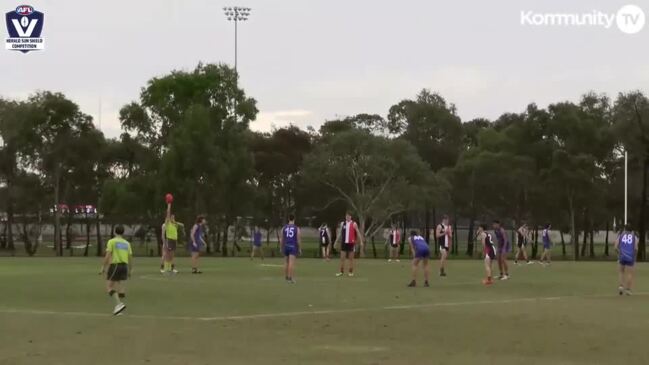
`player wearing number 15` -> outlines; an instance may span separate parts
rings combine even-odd
[[[295,216],[291,214],[288,217],[288,224],[283,227],[280,242],[281,249],[285,257],[285,278],[288,283],[294,284],[294,272],[295,260],[298,254],[301,253],[300,244],[300,229],[295,224]]]
[[[635,257],[638,250],[638,238],[631,229],[630,225],[625,225],[624,231],[622,231],[615,243],[615,248],[619,255],[619,284],[618,291],[620,295],[626,294],[631,296],[631,289],[633,282]]]

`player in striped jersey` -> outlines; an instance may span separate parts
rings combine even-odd
[[[340,233],[336,239],[336,244],[339,240],[341,244],[339,247],[341,255],[340,266],[340,271],[335,275],[339,277],[344,275],[346,261],[349,261],[348,276],[353,277],[354,275],[354,259],[356,243],[359,242],[362,250],[363,244],[363,238],[356,222],[352,220],[351,212],[346,213],[345,221],[340,224]]]
[[[395,262],[400,262],[399,257],[400,246],[401,240],[401,235],[400,231],[393,223],[389,232],[388,238],[389,252],[389,258],[388,262],[397,261]]]
[[[529,265],[533,263],[528,259],[526,247],[529,241],[529,229],[526,223],[523,223],[521,227],[517,231],[517,246],[518,248],[514,259],[514,263],[518,266],[518,261],[522,256]]]
[[[638,238],[632,230],[630,225],[625,225],[624,229],[620,234],[615,243],[615,249],[619,256],[619,285],[618,289],[619,295],[627,294],[625,295],[630,295],[634,277],[634,265],[638,248]]]
[[[319,239],[320,243],[321,257],[329,261],[330,257],[331,235],[331,233],[326,223],[323,223],[319,229]]]
[[[477,234],[478,239],[482,242],[483,248],[485,270],[486,272],[486,278],[481,282],[485,285],[489,285],[493,284],[492,273],[493,260],[496,259],[496,249],[491,236],[487,231],[487,226],[483,224],[479,226]]]
[[[435,237],[440,250],[440,276],[445,277],[446,275],[446,263],[450,248],[452,236],[452,229],[449,223],[449,217],[446,215],[444,215],[442,221],[436,228],[435,233]]]

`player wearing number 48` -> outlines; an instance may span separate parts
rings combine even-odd
[[[618,253],[619,261],[619,285],[618,289],[619,295],[630,295],[634,277],[634,267],[636,255],[638,251],[638,244],[639,240],[628,223],[620,234],[615,244],[615,249]]]

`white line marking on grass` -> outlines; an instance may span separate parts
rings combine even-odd
[[[148,275],[143,275],[138,277],[141,279],[159,281],[164,281],[166,282],[170,280],[166,277],[163,277],[159,276],[155,277]]]
[[[208,317],[172,316],[140,315],[137,314],[131,315],[126,312],[125,317],[140,319],[200,321],[211,322],[261,319],[313,315],[343,314],[372,311],[415,309],[421,309],[439,307],[452,307],[474,305],[497,304],[506,304],[524,302],[534,302],[555,301],[564,299],[583,298],[614,298],[619,296],[615,294],[583,295],[571,295],[559,297],[544,297],[514,298],[498,300],[465,301],[461,302],[446,302],[423,304],[360,308],[320,310],[285,312],[265,313],[245,315],[212,316]],[[73,312],[23,309],[0,308],[0,314],[19,314],[42,315],[68,316],[89,317],[112,317],[112,314],[91,312]],[[644,295],[648,295],[649,292],[634,293],[635,296]]]
[[[330,279],[326,278],[319,277],[315,278],[304,278],[296,277],[295,279],[300,282],[328,282],[332,283],[341,281],[352,282],[367,282],[370,280],[367,278],[359,278],[357,277],[348,279],[344,279],[332,277]],[[285,281],[284,277],[277,276],[272,277],[260,277],[259,280],[264,281]]]
[[[284,265],[276,264],[261,264],[258,266],[267,267],[284,267]]]

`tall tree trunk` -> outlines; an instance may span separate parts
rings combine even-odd
[[[607,258],[609,255],[609,222],[607,218],[606,223],[605,244],[604,250],[604,254]]]
[[[425,226],[424,230],[425,232],[425,236],[426,242],[429,242],[430,244],[430,210],[428,207],[428,205],[426,205],[425,210]],[[402,233],[405,235],[405,232]]]
[[[374,234],[371,238],[371,242],[373,253],[373,257],[376,258],[377,258],[377,251],[375,241],[375,239]]]
[[[54,195],[55,204],[54,215],[54,248],[56,251],[58,256],[63,256],[63,249],[61,237],[60,207],[60,182],[61,168],[58,164],[55,170]]]
[[[242,251],[241,248],[238,243],[239,235],[239,221],[237,218],[234,223],[233,241],[232,256],[238,256],[238,254]]]
[[[560,230],[560,234],[562,247],[562,255],[565,259],[566,255],[566,245],[564,237],[564,234],[562,230]]]
[[[589,255],[592,259],[593,258],[595,257],[594,246],[594,234],[593,225],[591,221],[591,227],[590,234]]]
[[[70,252],[72,253],[72,240],[73,240],[71,232],[72,230],[72,217],[73,215],[71,211],[68,211],[68,213],[66,225],[66,249],[71,251]]]
[[[38,246],[38,241],[34,244],[31,239],[31,238],[27,229],[28,224],[26,219],[25,217],[22,226],[22,233],[24,245],[26,253],[30,256],[34,255]]]
[[[468,235],[467,250],[466,252],[467,256],[472,257],[474,252],[474,230],[475,218],[473,212],[472,212],[469,224],[468,231]],[[454,233],[457,234],[457,232]]]
[[[2,249],[6,249],[7,247],[7,232],[8,226],[6,221],[5,223],[2,230],[2,235],[0,235],[0,248]]]
[[[583,235],[581,251],[581,257],[585,257],[586,255],[587,242],[588,232],[589,231],[588,226],[588,209],[585,209],[584,212],[583,231]]]
[[[100,216],[98,208],[97,207],[97,211],[95,221],[96,236],[97,244],[97,248],[96,253],[99,258],[103,255],[103,244],[101,234],[101,225]]]
[[[6,247],[13,252],[15,250],[13,234],[14,218],[13,188],[14,184],[14,180],[16,169],[16,154],[14,150],[9,152],[11,159],[8,174],[6,181],[7,205],[6,209],[7,215],[7,228]]]
[[[90,239],[90,222],[87,216],[86,217],[86,246],[84,252],[84,256],[87,257],[89,253]]]
[[[437,208],[433,207],[433,230],[435,230],[436,232],[437,227],[436,209]],[[439,255],[439,246],[436,241],[435,243],[434,241],[434,245],[433,243],[435,255]],[[433,241],[434,239],[435,241],[436,233],[433,236]]]
[[[208,224],[208,230],[209,230],[207,235],[205,235],[206,245],[206,255],[211,255],[212,251],[212,246],[214,245],[215,239],[214,241],[215,233],[216,229],[214,224]]]
[[[163,239],[163,235],[162,226],[156,223],[155,222],[153,226],[155,237],[156,235],[157,252],[157,256],[160,257],[162,256]]]
[[[457,214],[458,213],[454,212],[453,221],[452,243],[452,254],[457,255],[459,250],[457,230]]]
[[[536,225],[534,226],[533,237],[532,255],[532,259],[536,259],[538,252],[538,225]]]
[[[13,183],[7,178],[7,231],[6,246],[8,250],[14,251],[15,249],[13,236],[14,216],[13,202],[12,191],[12,187]]]
[[[365,244],[365,239],[366,239],[365,235],[366,219],[364,216],[359,216],[359,230],[362,236],[361,238]],[[361,247],[358,253],[360,258],[361,257],[365,257],[365,248]]]
[[[223,238],[222,243],[222,255],[223,257],[227,257],[228,255],[228,251],[227,247],[228,237],[229,219],[226,218],[226,220],[222,238]]]
[[[646,221],[647,199],[647,187],[648,189],[647,175],[649,167],[649,157],[644,159],[643,169],[642,190],[641,197],[641,201],[639,221],[639,227],[638,231],[639,235],[639,241],[637,257],[639,261],[645,261],[646,235]]]
[[[574,256],[573,259],[578,262],[579,258],[579,247],[575,224],[575,215],[574,206],[572,198],[569,198],[569,207],[570,225],[571,243],[573,246],[573,252]]]
[[[214,228],[216,228],[215,247],[215,253],[220,253],[221,251],[221,236],[222,234],[220,224],[219,224]]]
[[[399,251],[399,254],[402,255],[404,254],[405,244],[405,239],[408,222],[407,220],[407,216],[404,212],[404,214],[402,214],[401,228],[401,232],[403,233],[401,236],[401,243]]]

